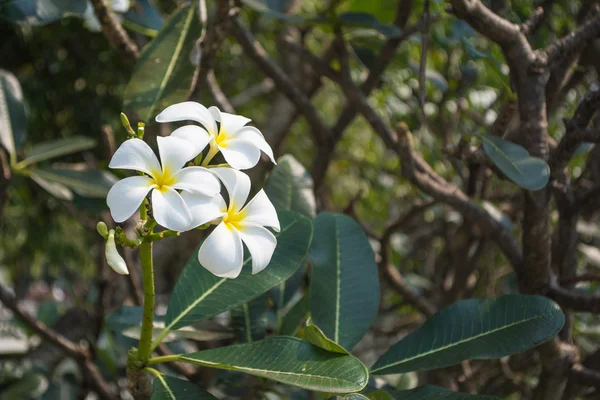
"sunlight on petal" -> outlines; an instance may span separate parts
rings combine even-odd
[[[179,121],[190,120],[198,122],[204,126],[209,133],[216,135],[217,129],[216,121],[207,108],[200,104],[195,102],[188,101],[172,105],[168,107],[164,110],[156,117],[156,121],[160,123]]]
[[[252,261],[252,274],[256,274],[266,268],[270,261],[277,245],[277,240],[275,236],[265,228],[260,226],[248,225],[244,225],[238,232],[242,240],[246,245],[251,255]]]
[[[255,144],[246,140],[236,139],[232,139],[218,147],[228,164],[233,168],[241,170],[249,169],[256,166],[260,158],[260,150]]]
[[[198,260],[202,266],[218,277],[235,278],[240,274],[243,264],[243,248],[241,240],[237,231],[233,229],[230,230],[224,223],[220,223],[215,229],[207,238],[202,245],[198,253]]]
[[[173,137],[157,137],[157,141],[160,157],[161,159],[162,171],[168,175],[173,174],[178,171],[189,161],[198,155],[195,151],[195,146],[190,145],[189,141]]]
[[[205,129],[195,125],[187,125],[174,130],[170,136],[180,139],[186,140],[191,143],[192,146],[194,146],[194,152],[198,155],[203,151],[210,141],[212,137]]]
[[[181,195],[187,206],[192,217],[192,222],[189,229],[193,229],[199,226],[210,222],[222,217],[225,213],[227,206],[224,200],[220,195],[212,196],[207,196],[200,194],[192,194],[194,193],[183,192]]]
[[[153,216],[157,223],[166,228],[171,230],[180,232],[188,230],[192,220],[191,215],[184,201],[179,193],[170,187],[163,187],[163,190],[154,190],[152,194],[152,204]]]
[[[107,204],[114,220],[119,223],[128,219],[137,211],[148,192],[152,189],[153,179],[143,176],[134,176],[123,179],[114,184],[107,195]]]
[[[245,117],[220,111],[217,107],[213,106],[208,109],[215,120],[221,123],[220,131],[225,132],[228,137],[233,137],[236,133],[239,130],[249,122],[252,121]]]
[[[109,167],[113,169],[123,169],[139,171],[152,175],[153,173],[161,170],[159,162],[151,148],[142,140],[133,138],[126,141],[117,149],[110,162]]]
[[[261,189],[243,210],[247,214],[243,222],[247,224],[252,224],[270,227],[277,231],[280,231],[279,219],[278,221],[277,213],[273,205],[266,195],[265,191]]]
[[[214,168],[210,171],[218,176],[223,183],[229,195],[229,207],[233,212],[237,213],[243,206],[245,204],[249,194],[251,186],[250,178],[244,173],[231,168]]]
[[[277,164],[274,158],[272,149],[265,139],[261,132],[255,127],[247,126],[240,130],[236,135],[236,139],[241,139],[246,140],[251,142],[258,148],[264,152],[270,159],[274,164]]]
[[[209,196],[213,196],[221,192],[221,187],[219,181],[211,171],[203,167],[194,166],[183,168],[173,175],[174,182],[170,186],[177,189]]]

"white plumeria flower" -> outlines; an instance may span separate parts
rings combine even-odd
[[[244,260],[243,242],[249,250],[252,260],[252,275],[260,272],[269,264],[277,244],[276,238],[266,227],[270,227],[277,231],[281,230],[275,208],[262,189],[246,204],[250,189],[250,178],[242,172],[229,168],[215,168],[210,170],[220,178],[229,194],[229,205],[227,205],[221,196],[217,196],[209,202],[203,201],[195,202],[198,196],[186,193],[184,197],[193,216],[202,209],[201,219],[205,219],[212,215],[218,214],[222,219],[215,229],[207,238],[202,245],[198,253],[198,259],[200,264],[216,276],[230,278],[236,278],[241,272]]]
[[[156,121],[160,123],[188,120],[196,121],[203,125],[206,131],[195,139],[201,142],[210,141],[210,151],[205,161],[207,163],[220,151],[229,165],[233,168],[241,170],[252,168],[259,162],[261,149],[276,165],[272,150],[262,134],[257,128],[245,125],[251,120],[242,116],[222,112],[216,107],[207,108],[197,102],[182,102],[168,107],[156,117]]]
[[[140,171],[147,175],[128,177],[118,182],[108,191],[107,202],[113,219],[117,222],[122,222],[132,216],[140,206],[148,192],[152,190],[152,204],[153,216],[157,223],[168,229],[181,232],[190,229],[192,221],[192,215],[178,190],[210,197],[217,195],[220,191],[220,184],[217,178],[208,170],[202,167],[184,167],[185,163],[197,156],[203,148],[198,141],[194,147],[189,141],[174,137],[158,137],[157,140],[161,164],[150,147],[141,139],[130,139],[123,143],[115,153],[109,165],[110,168]],[[202,128],[193,125],[175,130],[181,136],[188,134],[196,135]]]

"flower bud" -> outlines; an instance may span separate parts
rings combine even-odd
[[[125,128],[130,136],[134,137],[136,136],[135,132],[131,126],[129,121],[128,118],[125,113],[121,112],[120,116],[122,124]]]
[[[115,232],[113,229],[108,232],[108,238],[106,242],[105,255],[108,264],[116,273],[124,275],[129,274],[126,263],[117,250],[116,245],[114,238]]]
[[[108,235],[108,231],[107,226],[104,222],[100,221],[101,222],[98,222],[96,227],[97,231],[102,237],[106,239]]]

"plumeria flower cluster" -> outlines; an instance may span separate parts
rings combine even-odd
[[[129,219],[142,205],[148,195],[151,199],[152,217],[156,223],[173,232],[184,232],[209,224],[217,225],[201,246],[198,255],[199,263],[218,277],[235,278],[241,273],[244,257],[244,243],[252,257],[252,274],[260,272],[269,264],[277,243],[276,238],[267,228],[279,231],[279,221],[274,207],[262,188],[249,202],[250,178],[242,171],[253,167],[259,162],[261,150],[275,163],[272,150],[258,129],[246,124],[251,121],[244,117],[222,112],[216,107],[207,108],[196,102],[182,102],[168,107],[156,117],[156,122],[195,121],[201,125],[187,125],[177,129],[168,137],[157,137],[159,160],[149,146],[140,138],[133,138],[126,141],[118,148],[109,164],[110,168],[138,171],[138,175],[122,179],[113,186],[107,195],[107,203],[114,220],[119,223]],[[224,156],[226,167],[208,165],[218,152]],[[112,267],[119,273],[128,273],[123,264],[119,264],[119,268]],[[228,195],[227,203],[221,194],[221,183]],[[200,166],[196,162],[207,147],[207,151]]]

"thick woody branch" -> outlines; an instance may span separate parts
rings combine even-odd
[[[103,33],[109,41],[121,54],[126,61],[133,64],[136,62],[139,57],[139,50],[136,44],[133,42],[112,11],[107,5],[106,0],[91,0],[94,10],[94,12],[100,23]]]
[[[563,307],[577,311],[599,313],[600,311],[600,294],[589,295],[580,292],[575,289],[570,289],[564,288],[554,283],[549,289],[548,296],[553,299]]]
[[[547,66],[557,62],[574,53],[580,52],[586,45],[589,41],[600,36],[600,16],[588,21],[575,31],[550,45],[546,48],[538,52],[538,59],[535,66]]]
[[[284,71],[272,61],[264,48],[256,40],[249,31],[246,30],[239,20],[234,18],[232,21],[232,33],[240,44],[246,53],[257,65],[264,73],[272,79],[276,86],[295,106],[299,108],[311,127],[311,131],[315,141],[319,146],[324,145],[330,141],[331,135],[329,128],[325,125],[315,108],[307,97]]]
[[[595,387],[595,388],[600,390],[600,372],[587,368],[580,364],[577,364],[572,367],[571,372],[571,378],[579,384],[583,386]]]
[[[451,0],[451,11],[459,18],[463,19],[479,32],[493,41],[501,45],[506,45],[516,41],[521,33],[521,28],[517,25],[510,22],[496,14],[485,6],[478,0]]]
[[[94,363],[90,358],[90,353],[85,349],[75,344],[50,328],[24,311],[18,306],[16,298],[4,286],[0,285],[0,301],[19,319],[46,341],[57,348],[65,355],[77,361],[86,379],[86,383],[104,399],[116,399],[110,388],[104,379]]]

